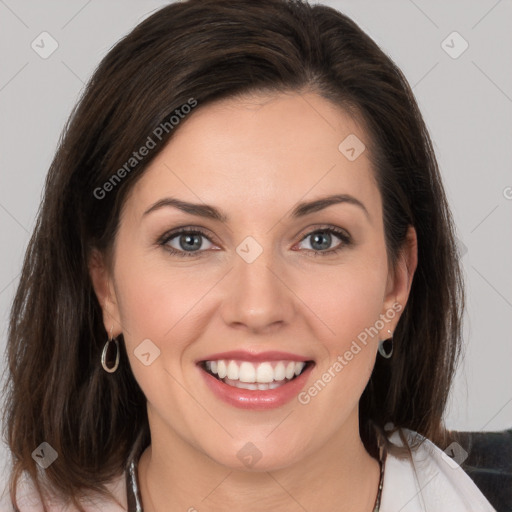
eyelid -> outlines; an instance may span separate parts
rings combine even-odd
[[[209,230],[198,226],[188,225],[174,228],[166,232],[157,240],[157,244],[165,247],[167,251],[173,254],[183,256],[202,256],[210,250],[185,251],[166,246],[170,240],[184,233],[188,233],[197,234],[205,238],[214,245],[221,246],[211,238],[216,238],[209,234]],[[306,252],[311,253],[316,256],[321,255],[331,255],[336,253],[344,248],[353,244],[353,239],[349,232],[345,229],[336,226],[323,224],[325,225],[315,225],[304,228],[303,233],[297,243],[301,243],[307,238],[317,232],[325,231],[331,233],[342,241],[338,245],[331,249],[323,251],[316,251],[313,249],[306,249]]]
[[[326,224],[319,224],[317,225],[309,226],[300,231],[298,236],[301,236],[300,241],[314,233],[320,231],[329,231],[333,232],[339,236],[343,236],[348,239],[353,239],[349,232],[345,229],[337,226]]]
[[[186,225],[170,229],[172,230],[167,231],[157,239],[157,244],[164,244],[174,237],[183,233],[194,233],[199,234],[203,236],[216,245],[220,245],[215,242],[212,238],[215,239],[214,235],[210,233],[210,231],[205,228],[197,226],[190,225]]]
[[[323,256],[334,255],[343,250],[353,245],[353,241],[352,237],[348,231],[342,228],[328,225],[317,227],[309,227],[298,243],[299,244],[315,233],[320,232],[327,232],[339,239],[341,241],[335,247],[322,251],[311,249],[306,249],[306,251],[314,256],[318,256],[323,255]]]

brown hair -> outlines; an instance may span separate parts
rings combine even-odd
[[[363,119],[369,138],[369,151],[382,198],[387,249],[390,262],[394,264],[410,224],[416,229],[418,240],[418,263],[407,304],[394,333],[394,355],[389,361],[378,357],[372,376],[360,400],[360,435],[370,453],[376,454],[371,425],[383,428],[386,423],[415,430],[435,442],[443,442],[442,417],[459,352],[464,297],[451,217],[430,139],[411,90],[400,70],[353,21],[330,7],[285,0],[191,0],[170,4],[150,16],[113,47],[97,68],[69,120],[48,174],[36,226],[27,248],[21,277],[11,312],[8,339],[8,365],[6,433],[13,460],[10,487],[13,504],[17,482],[25,470],[41,493],[45,485],[80,508],[76,498],[87,491],[108,495],[105,484],[122,473],[135,438],[142,431],[150,443],[145,398],[131,372],[123,342],[119,371],[108,375],[100,365],[101,352],[107,338],[100,308],[89,277],[88,263],[93,247],[108,255],[114,241],[123,202],[138,179],[179,126],[164,132],[157,145],[143,160],[135,162],[100,199],[98,192],[146,141],[153,131],[184,105],[196,100],[198,109],[215,100],[255,92],[314,91]],[[41,474],[31,456],[34,449],[45,440],[58,452],[58,459]]]

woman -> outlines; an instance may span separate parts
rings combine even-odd
[[[441,421],[460,346],[463,293],[451,217],[428,134],[406,79],[388,57],[351,20],[329,7],[282,0],[189,0],[167,6],[145,20],[111,50],[97,69],[71,118],[48,175],[43,202],[13,306],[8,342],[10,379],[6,434],[14,457],[10,502],[20,510],[55,510],[66,501],[72,510],[189,511],[214,510],[486,511],[494,509],[462,470],[437,447],[450,444]]]

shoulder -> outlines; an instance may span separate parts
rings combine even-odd
[[[388,451],[385,467],[384,479],[380,512],[439,512],[443,511],[458,512],[491,512],[495,510],[471,479],[457,463],[430,441],[414,431],[401,429],[409,445],[421,442],[419,446],[411,448],[411,457],[402,457],[394,454],[392,450]],[[397,431],[388,439],[396,446],[404,446],[399,434]]]
[[[94,497],[82,498],[81,503],[86,512],[126,512],[127,508],[126,497],[126,486],[125,473],[107,485],[108,488],[118,503]],[[17,498],[19,508],[19,512],[43,512],[44,510],[41,500],[34,485],[28,478],[24,478],[18,485]],[[76,507],[64,504],[52,498],[48,503],[47,512],[77,512]],[[14,512],[15,510],[10,499],[8,490],[2,488],[3,492],[0,496],[0,512]]]

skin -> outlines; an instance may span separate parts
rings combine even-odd
[[[350,133],[364,141],[368,138],[360,125],[340,108],[312,92],[247,96],[198,107],[186,120],[131,191],[123,209],[110,269],[98,253],[90,260],[91,277],[104,314],[105,328],[115,336],[123,333],[133,372],[146,397],[152,442],[140,459],[139,478],[145,512],[175,511],[278,510],[287,512],[305,510],[371,511],[379,482],[379,463],[366,452],[358,431],[358,402],[374,367],[379,340],[389,338],[399,319],[398,312],[308,404],[302,405],[295,399],[281,407],[264,411],[242,410],[215,398],[203,381],[195,362],[213,353],[237,349],[259,352],[270,350],[289,351],[315,361],[306,390],[349,348],[358,335],[392,308],[393,303],[406,304],[417,261],[416,234],[411,227],[396,268],[391,268],[386,255],[381,199],[366,150],[354,161],[349,161],[337,148]],[[156,242],[164,233],[181,226],[202,227],[208,234],[201,247],[202,256],[181,257],[172,255]],[[198,217],[168,206],[143,215],[150,206],[166,196],[216,206],[230,218],[224,222]],[[348,231],[354,242],[335,254],[313,256],[311,234],[330,226]],[[289,217],[296,203],[337,193],[352,195],[364,204],[368,213],[350,203],[337,204],[295,220]],[[146,367],[133,354],[137,346],[148,337],[161,350],[160,356]],[[264,250],[256,260],[248,264],[235,250],[247,236],[252,236]],[[246,467],[236,454],[249,441],[261,452],[261,458],[253,468]],[[334,234],[326,250],[344,243]],[[185,251],[178,235],[168,245]]]

